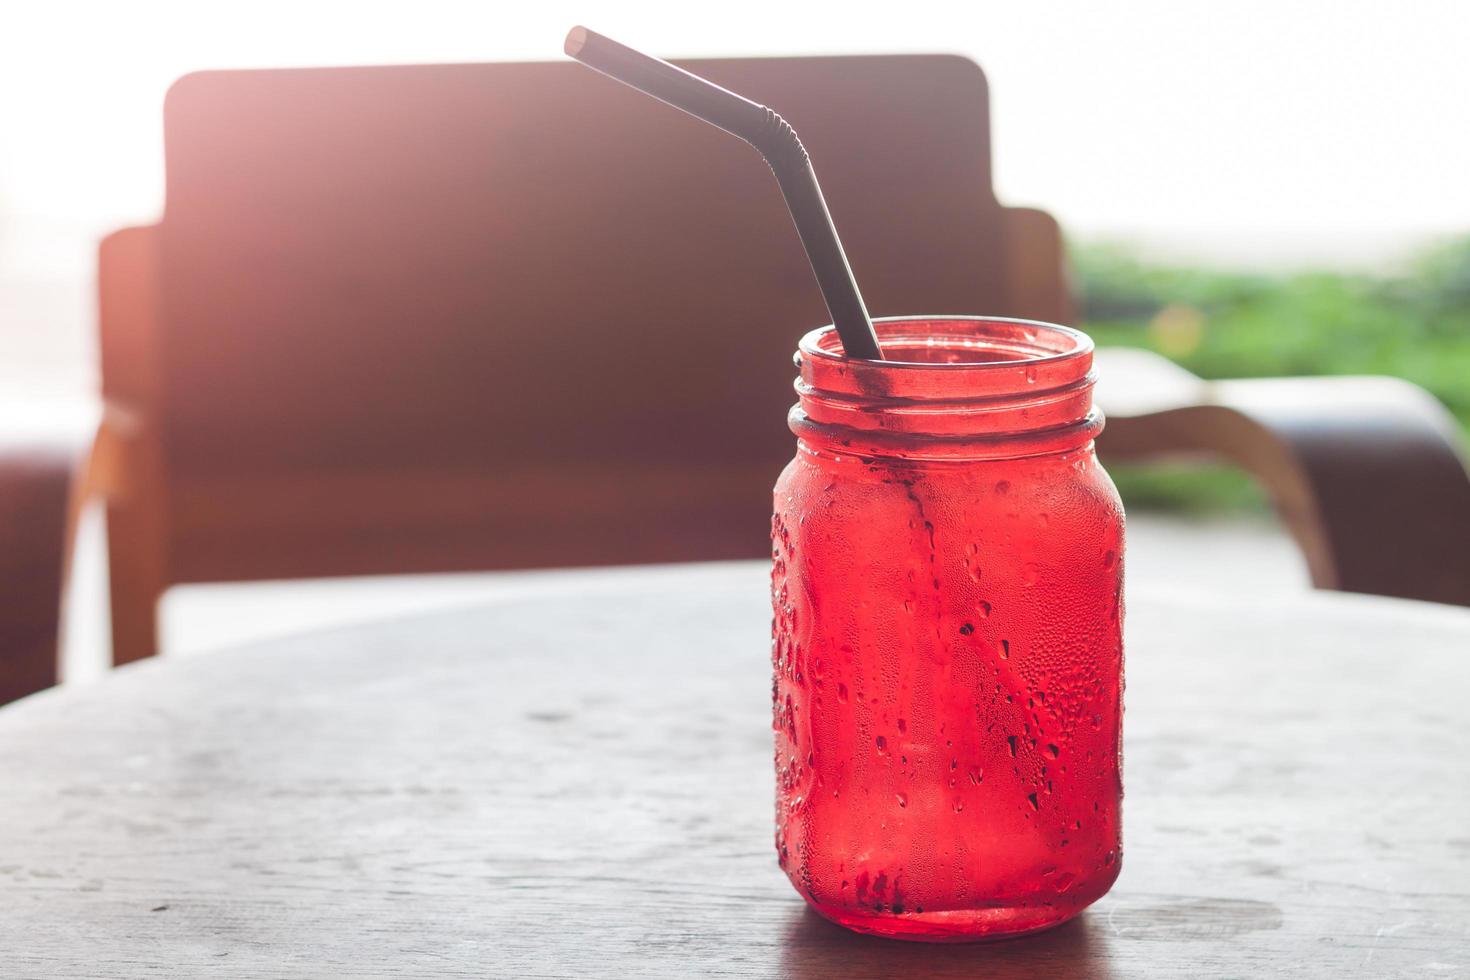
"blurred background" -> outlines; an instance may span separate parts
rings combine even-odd
[[[1062,223],[1074,272],[1080,324],[1102,344],[1150,348],[1204,378],[1383,373],[1415,381],[1470,425],[1470,129],[1462,124],[1470,96],[1466,6],[1447,0],[1393,6],[1373,2],[1053,4],[746,4],[715,7],[669,3],[503,5],[463,2],[83,3],[61,0],[10,11],[0,41],[0,390],[63,397],[94,394],[99,378],[94,285],[97,241],[115,228],[157,220],[163,204],[162,100],[171,81],[197,68],[557,60],[567,26],[580,22],[667,58],[949,51],[982,64],[991,87],[995,189],[1002,203],[1043,207]],[[1301,564],[1273,526],[1263,493],[1241,473],[1220,466],[1116,468],[1129,511],[1184,515],[1198,523],[1154,525],[1165,538],[1196,530],[1257,565],[1262,583],[1303,580]],[[80,561],[81,593],[102,593],[99,530]],[[167,623],[218,622],[219,592],[209,594]],[[98,601],[72,625],[72,642],[91,643],[105,626]],[[320,591],[307,605],[332,606]]]
[[[97,376],[91,285],[96,241],[108,230],[155,219],[163,203],[161,99],[172,80],[200,68],[557,59],[566,26],[583,20],[667,57],[953,51],[978,60],[991,82],[996,191],[1006,204],[1042,206],[1063,223],[1080,281],[1083,323],[1100,341],[1152,346],[1206,377],[1366,372],[1402,375],[1427,386],[1464,421],[1470,417],[1470,130],[1460,123],[1470,98],[1470,66],[1460,48],[1470,17],[1454,0],[1395,7],[1369,2],[1128,4],[1126,12],[1079,3],[1040,6],[965,3],[843,6],[758,3],[698,11],[673,3],[495,5],[437,0],[418,4],[306,2],[102,4],[62,0],[11,11],[0,50],[0,383],[89,392]],[[1175,508],[1260,507],[1246,482],[1223,473],[1161,473],[1123,479],[1137,502]]]

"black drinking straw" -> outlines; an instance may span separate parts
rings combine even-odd
[[[664,61],[646,55],[578,25],[568,33],[564,51],[573,58],[625,84],[734,135],[756,148],[774,171],[847,357],[883,360],[877,338],[804,147],[793,129],[775,112]]]

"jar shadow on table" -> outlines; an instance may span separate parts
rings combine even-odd
[[[986,980],[1033,979],[1042,976],[1056,980],[1110,980],[1114,976],[1107,963],[1105,922],[1086,913],[1053,929],[1030,936],[985,943],[937,944],[900,941],[857,934],[829,922],[804,905],[791,911],[781,958],[782,976],[798,980],[836,980],[840,978],[935,978],[984,976]]]

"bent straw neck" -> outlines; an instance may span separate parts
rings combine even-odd
[[[675,66],[636,51],[582,27],[574,27],[566,39],[567,54],[602,73],[738,137],[756,148],[771,167],[788,207],[847,356],[872,360],[884,358],[806,151],[794,129],[776,112]]]

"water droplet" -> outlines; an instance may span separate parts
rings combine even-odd
[[[1116,560],[1116,554],[1114,550],[1109,549],[1104,554],[1102,563],[1104,568],[1110,568]]]
[[[960,797],[956,797],[953,802],[953,810],[957,813],[962,812],[964,808],[964,802]]]
[[[1034,384],[1037,380],[1037,368],[1033,365],[1028,365],[1025,369],[1025,379],[1027,384]]]
[[[1107,852],[1104,861],[1104,867],[1110,867],[1115,863],[1117,855],[1115,850],[1111,850]]]
[[[1002,639],[1000,642],[999,652],[1002,659],[1009,659],[1010,655],[1010,645],[1008,640]]]
[[[999,495],[1005,495],[1009,493],[1011,484],[1007,481],[1003,480],[996,483],[994,489],[995,493]]]
[[[876,737],[875,742],[876,747],[879,753],[886,754],[887,750],[887,741],[885,736],[880,735]]]
[[[837,687],[837,696],[840,703],[848,703],[848,691],[845,684],[839,683]]]
[[[1046,750],[1051,757],[1055,759],[1059,756],[1059,747],[1053,743],[1048,743],[1046,746]]]
[[[915,607],[915,605],[912,599],[905,599],[903,603],[903,608],[906,613],[913,614]]]
[[[906,808],[907,804],[907,796],[903,793],[897,793],[896,798],[898,803],[901,808]]]
[[[1035,586],[1040,579],[1041,573],[1039,566],[1034,563],[1028,563],[1022,568],[1021,583],[1024,587],[1030,587]]]
[[[981,618],[988,618],[991,613],[992,607],[990,603],[982,600],[978,605],[977,609]]]
[[[957,758],[952,758],[950,768],[952,772],[958,768],[958,762]]]
[[[906,720],[900,717],[897,721],[897,726],[900,733],[906,733],[907,729]]]
[[[970,623],[967,622],[962,625],[959,631],[961,635],[971,635],[974,631],[974,626]]]
[[[971,782],[975,785],[979,785],[983,782],[984,776],[984,772],[983,768],[976,767],[968,771],[968,776]]]
[[[1033,811],[1039,811],[1039,803],[1037,793],[1028,794],[1027,798]]]
[[[1058,892],[1066,892],[1076,880],[1075,873],[1067,872],[1060,875],[1055,883],[1055,887]]]
[[[1014,758],[1017,754],[1018,748],[1018,739],[1016,735],[1007,736],[1007,741],[1009,748],[1010,755]]]

